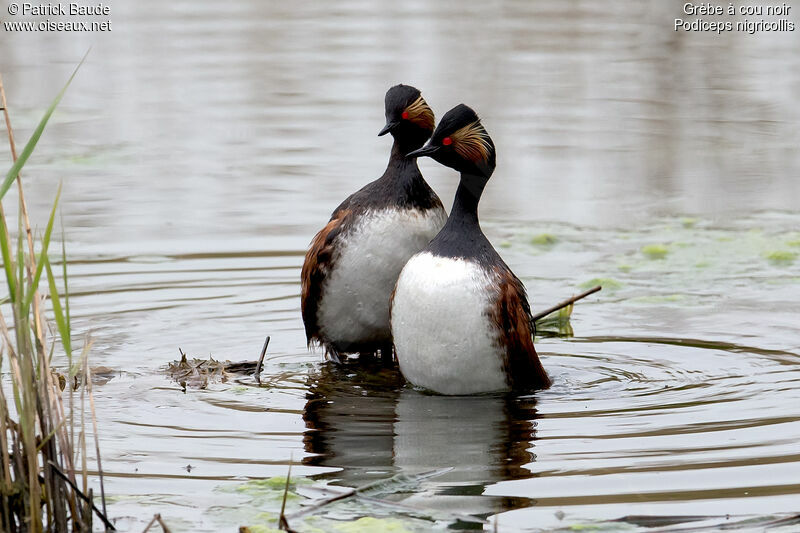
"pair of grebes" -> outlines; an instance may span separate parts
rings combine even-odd
[[[545,388],[551,383],[534,348],[531,313],[524,285],[509,268],[480,229],[477,210],[480,197],[495,168],[495,147],[475,111],[462,103],[446,113],[434,131],[435,116],[418,89],[404,84],[389,88],[385,100],[386,125],[378,135],[391,134],[394,140],[388,165],[383,175],[347,198],[334,211],[328,224],[313,238],[302,269],[302,313],[309,345],[319,344],[333,361],[346,354],[375,354],[391,362],[393,351],[403,375],[412,384],[442,394],[467,394]],[[416,158],[426,155],[462,174],[451,212],[448,217],[440,200],[421,175]]]

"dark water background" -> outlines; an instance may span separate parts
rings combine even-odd
[[[311,3],[244,0],[236,3],[111,1],[112,33],[0,33],[0,62],[17,137],[22,142],[89,45],[94,47],[24,173],[33,217],[42,227],[58,181],[64,181],[63,218],[69,255],[75,331],[93,331],[92,362],[114,369],[113,379],[96,389],[109,511],[122,529],[137,531],[158,511],[178,531],[233,530],[280,506],[273,491],[251,492],[247,481],[285,475],[291,459],[296,475],[350,486],[452,466],[452,471],[414,483],[393,499],[428,509],[433,523],[397,509],[342,507],[332,518],[351,519],[365,514],[405,518],[408,529],[465,525],[448,512],[496,516],[501,530],[566,527],[634,515],[665,516],[710,515],[709,524],[800,511],[800,105],[800,31],[749,35],[673,32],[683,1],[628,1],[344,2]],[[556,385],[527,398],[446,398],[424,395],[399,383],[396,375],[331,368],[306,350],[299,311],[299,270],[306,244],[343,197],[383,172],[390,141],[375,136],[383,123],[382,94],[398,81],[418,86],[439,116],[460,101],[478,109],[498,148],[498,168],[483,197],[481,213],[486,232],[528,288],[536,311],[599,279],[606,289],[574,309],[574,337],[546,336],[536,342]],[[254,360],[267,333],[272,337],[262,389],[246,378],[183,393],[162,371],[182,348],[192,356]],[[448,206],[457,182],[454,172],[424,160],[421,169]],[[636,530],[635,520],[607,525],[613,530]]]

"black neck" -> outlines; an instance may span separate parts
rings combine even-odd
[[[478,205],[486,183],[485,178],[478,176],[462,173],[459,185],[457,189],[453,205],[449,219],[460,224],[473,225],[479,228],[478,213]]]
[[[441,207],[441,202],[425,181],[419,169],[416,157],[405,157],[408,153],[418,148],[422,143],[411,143],[400,139],[395,139],[386,169],[383,175],[368,187],[368,192],[364,190],[363,204],[374,207],[388,205],[404,208],[414,208],[425,210],[435,207]]]
[[[451,212],[444,227],[432,242],[429,249],[436,255],[448,257],[474,258],[480,262],[490,263],[497,254],[482,232],[478,218],[478,204],[486,183],[486,177],[462,173]]]
[[[416,158],[410,158],[406,157],[406,154],[416,149],[416,147],[412,147],[398,139],[395,138],[391,151],[387,169],[387,175],[391,170],[396,172],[404,170],[410,166],[418,169],[417,165]]]

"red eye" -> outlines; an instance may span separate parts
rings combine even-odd
[[[401,115],[402,119],[403,119],[407,120],[409,117],[409,113],[407,111],[403,111]]]
[[[452,144],[452,140],[450,137],[446,137],[442,140],[442,143],[444,146],[448,146]]]

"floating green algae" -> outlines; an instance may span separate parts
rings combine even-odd
[[[684,294],[666,294],[664,295],[657,295],[643,296],[627,300],[633,303],[657,304],[668,303],[685,302],[688,297]]]
[[[647,257],[651,259],[662,259],[666,257],[669,251],[666,245],[662,244],[650,244],[642,247],[641,252]]]
[[[286,498],[286,510],[296,509],[304,498],[295,492],[297,486],[312,484],[312,480],[302,477],[290,477],[289,490],[286,490],[286,476],[276,476],[269,478],[252,480],[232,486],[228,485],[216,487],[216,491],[231,494],[237,494],[246,498],[247,504],[243,507],[248,511],[244,512],[232,507],[226,507],[216,508],[211,511],[217,521],[228,522],[235,520],[245,524],[242,530],[252,533],[270,533],[278,530],[278,520],[284,497]]]
[[[612,278],[593,278],[581,284],[579,288],[585,289],[589,289],[598,285],[602,286],[603,290],[617,290],[623,287],[624,284]]]
[[[683,217],[680,221],[683,227],[686,228],[692,228],[697,224],[698,220],[698,219],[691,217]]]
[[[530,243],[537,246],[551,246],[557,243],[558,239],[554,235],[547,233],[542,233],[532,237],[530,240]]]
[[[500,242],[498,246],[502,248],[509,248],[513,245],[512,244],[511,242],[507,240],[504,240]]]
[[[411,533],[400,520],[389,518],[383,519],[371,517],[362,517],[357,520],[336,526],[335,529],[344,533]]]
[[[252,480],[230,487],[223,487],[217,490],[241,494],[248,496],[254,500],[265,501],[274,501],[279,502],[283,500],[286,484],[286,477],[282,476],[276,476],[269,478]],[[286,494],[287,501],[298,500],[302,498],[294,492],[298,485],[307,485],[313,483],[311,480],[301,477],[292,477],[289,484],[289,490]]]
[[[767,253],[765,256],[771,263],[778,265],[785,265],[793,263],[798,257],[798,253],[791,251],[781,250],[778,250]]]
[[[261,491],[272,490],[278,490],[283,492],[285,488],[287,480],[285,476],[275,476],[270,478],[251,480],[236,487],[236,490],[240,492],[246,492],[250,490],[257,490]],[[312,483],[310,481],[304,478],[298,478],[296,477],[289,480],[289,488],[291,489],[299,485]]]

